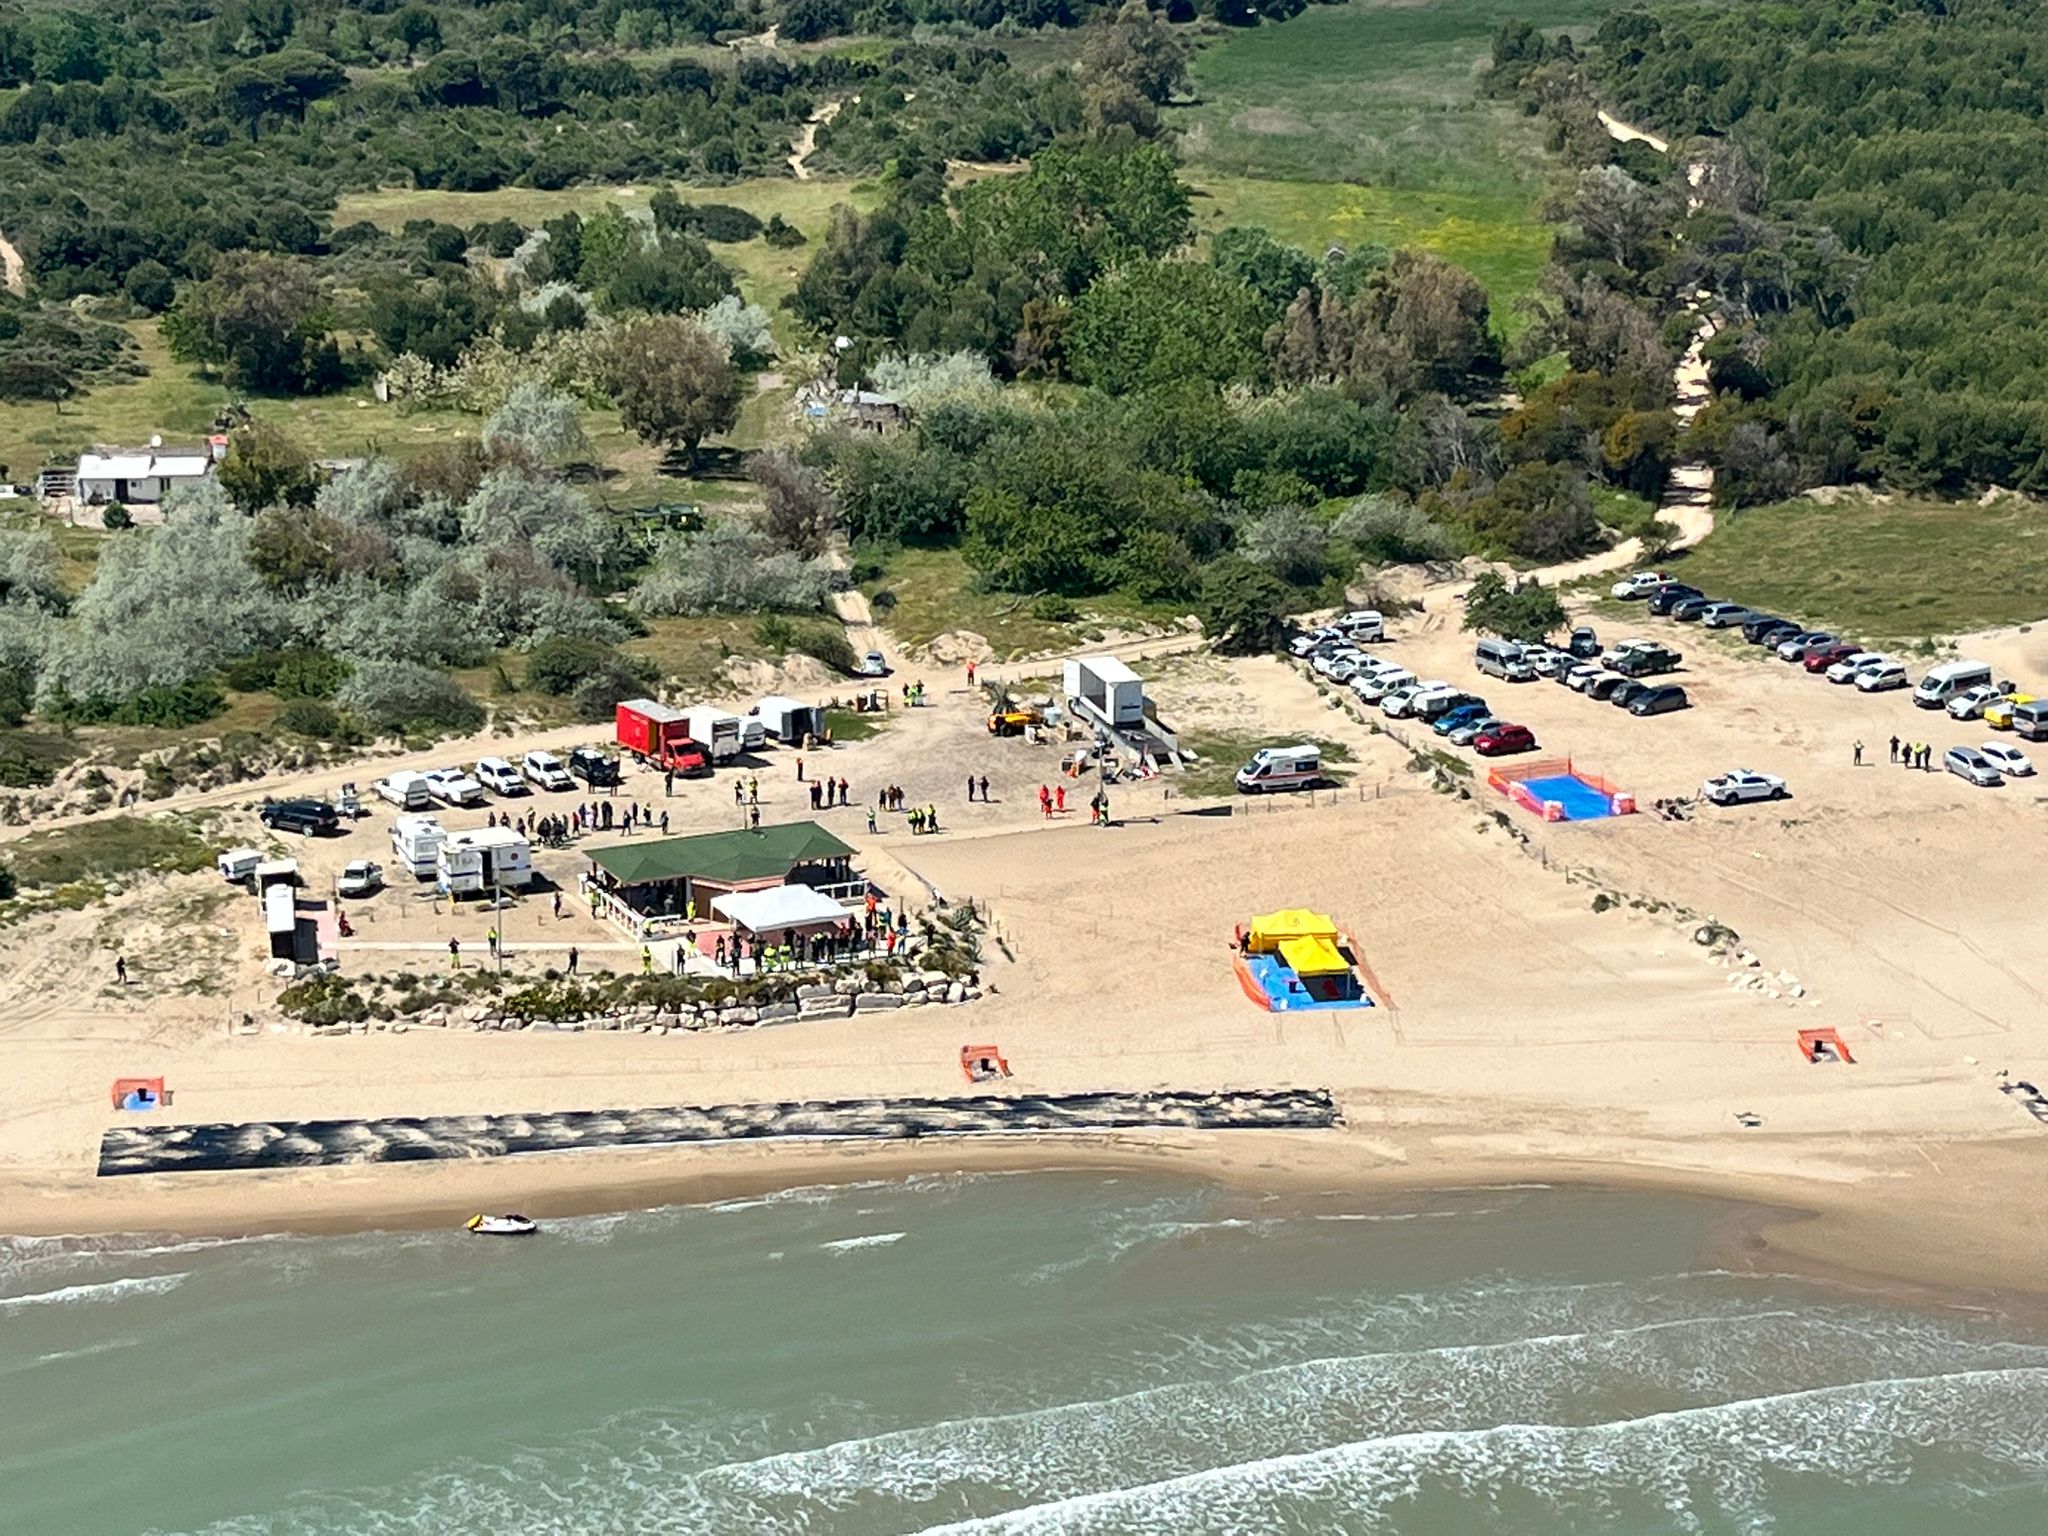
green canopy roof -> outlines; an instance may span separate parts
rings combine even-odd
[[[589,850],[590,860],[624,886],[689,877],[735,884],[784,877],[796,865],[840,858],[854,853],[853,848],[814,822],[804,821],[743,830],[612,845]]]

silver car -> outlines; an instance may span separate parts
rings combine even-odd
[[[1957,747],[1947,750],[1943,759],[1946,770],[1979,787],[1993,787],[2001,784],[2004,777],[1997,766],[1979,750],[1971,747]]]

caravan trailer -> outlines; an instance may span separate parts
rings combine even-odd
[[[399,867],[407,871],[416,879],[432,878],[438,873],[440,848],[448,836],[437,818],[430,816],[401,816],[394,820],[390,834],[393,853]]]
[[[766,734],[786,746],[801,746],[807,736],[823,738],[825,710],[820,706],[805,704],[785,696],[769,696],[760,700],[750,713],[759,719]]]
[[[529,840],[512,829],[501,826],[462,831],[447,836],[440,847],[436,872],[438,887],[453,896],[487,894],[495,889],[520,890],[533,880]]]

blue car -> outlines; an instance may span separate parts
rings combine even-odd
[[[1433,730],[1440,736],[1448,736],[1452,731],[1486,717],[1489,712],[1487,707],[1482,701],[1459,706],[1446,712],[1432,723]]]

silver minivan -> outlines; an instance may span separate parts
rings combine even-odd
[[[2031,702],[2015,705],[2011,711],[2012,730],[2018,737],[2032,741],[2048,740],[2048,699],[2038,699]]]
[[[1531,680],[1536,676],[1534,667],[1525,656],[1523,647],[1519,642],[1496,639],[1485,639],[1478,642],[1475,652],[1475,667],[1481,672],[1509,681]]]

